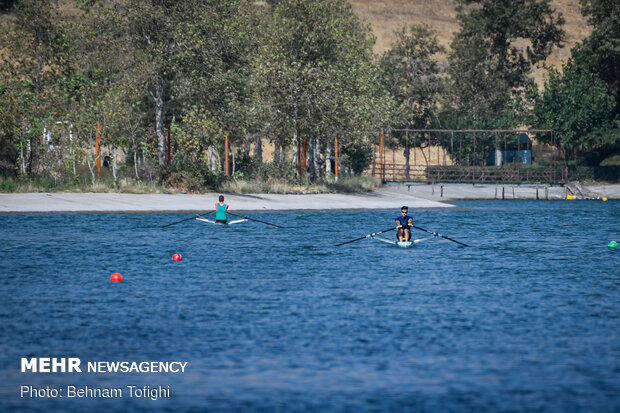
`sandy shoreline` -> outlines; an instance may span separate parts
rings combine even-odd
[[[374,209],[397,209],[404,204],[413,209],[430,208],[454,208],[450,201],[481,199],[526,199],[553,200],[566,199],[567,190],[563,187],[488,185],[401,185],[387,186],[371,193],[342,194],[225,194],[227,203],[236,211],[327,210]],[[213,209],[219,193],[202,194],[130,194],[108,193],[28,193],[12,194],[0,194],[0,213],[86,212],[203,212]],[[590,198],[620,199],[620,185],[596,185],[582,188]]]

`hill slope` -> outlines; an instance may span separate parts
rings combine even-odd
[[[378,53],[382,53],[388,49],[395,38],[394,31],[404,26],[423,23],[428,25],[436,31],[441,44],[448,46],[451,41],[453,33],[459,30],[458,22],[456,18],[455,4],[453,0],[348,0],[357,16],[365,23],[370,25],[373,33],[377,39],[374,50]],[[588,25],[585,17],[581,15],[578,0],[552,0],[552,5],[557,11],[562,13],[566,21],[564,28],[566,32],[566,39],[565,46],[560,49],[556,48],[547,60],[547,65],[560,66],[570,55],[570,48],[590,34],[591,29]],[[539,82],[542,77],[542,69],[537,69],[533,75]]]
[[[374,49],[376,53],[380,54],[387,50],[395,39],[394,31],[404,26],[423,23],[428,25],[436,31],[441,44],[447,47],[451,41],[454,32],[459,29],[456,17],[455,4],[453,0],[348,0],[354,11],[363,23],[370,25],[371,29],[377,40]],[[591,29],[586,20],[580,13],[579,0],[552,0],[552,5],[557,11],[562,13],[566,21],[564,28],[567,34],[564,48],[555,48],[545,63],[558,67],[570,56],[570,49],[578,42],[590,35]],[[78,15],[78,10],[75,5],[75,0],[60,0],[60,7],[63,12],[70,15]],[[536,69],[533,76],[540,82],[542,78],[543,69]],[[10,16],[0,13],[0,25]]]

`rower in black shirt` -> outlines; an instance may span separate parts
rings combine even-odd
[[[404,241],[410,241],[411,237],[410,227],[413,225],[412,218],[407,215],[408,211],[408,207],[404,205],[401,209],[401,215],[396,218],[395,222],[398,229],[397,234],[397,238],[399,242]]]

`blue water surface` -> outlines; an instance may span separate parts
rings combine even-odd
[[[66,214],[0,215],[0,329],[0,411],[75,411],[326,411],[465,412],[496,411],[620,412],[620,250],[607,247],[608,241],[620,239],[620,201],[478,201],[457,203],[460,209],[410,211],[416,225],[466,243],[469,248],[416,230],[413,237],[425,239],[409,250],[369,238],[335,248],[337,243],[389,228],[400,211],[264,212],[249,216],[286,227],[278,230],[254,221],[223,228],[191,220],[163,229],[162,225],[188,217],[182,214]],[[89,361],[187,361],[186,372],[175,374],[20,373],[21,357],[79,357],[84,365]],[[170,386],[170,398],[20,398],[21,385],[61,387],[72,385],[100,388],[131,385]],[[123,274],[123,283],[109,282],[113,271]],[[182,253],[183,262],[172,262],[173,253]],[[394,240],[393,231],[383,235]]]

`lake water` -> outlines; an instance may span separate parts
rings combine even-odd
[[[191,220],[162,230],[163,225],[189,216],[180,214],[48,214],[0,216],[0,251],[3,272],[0,281],[0,411],[9,411],[225,411],[404,411],[435,412],[526,411],[583,412],[620,410],[620,250],[608,248],[608,241],[620,239],[620,201],[478,201],[457,203],[459,210],[410,210],[415,224],[471,245],[466,248],[440,238],[425,239],[410,250],[368,239],[338,247],[334,244],[388,228],[400,211],[275,212],[255,213],[249,216],[286,227],[278,230],[256,222],[220,227]],[[80,357],[83,367],[90,361],[188,361],[184,374],[93,373],[20,373],[21,357]],[[172,397],[156,400],[133,398],[20,398],[21,386],[64,388],[69,385],[116,388],[132,385],[170,386]],[[113,271],[123,274],[123,283],[109,282]],[[183,262],[172,262],[173,253],[183,254]],[[426,238],[428,234],[414,230],[415,238]]]

